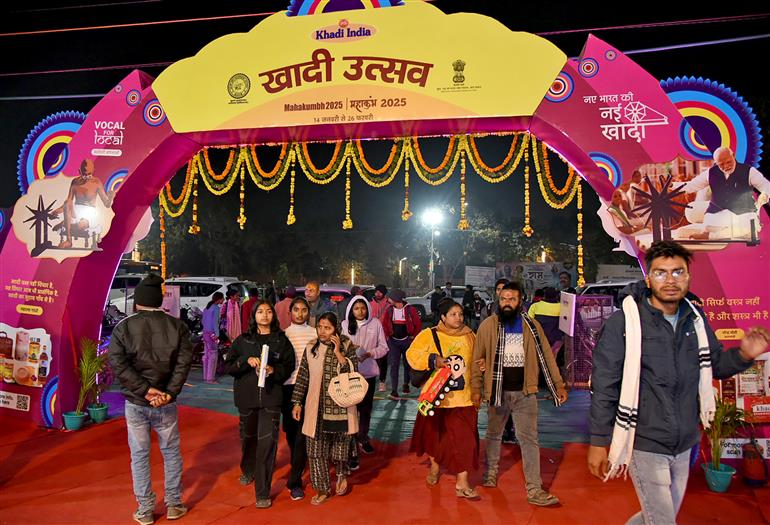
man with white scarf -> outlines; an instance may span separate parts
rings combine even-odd
[[[715,405],[712,378],[727,378],[748,368],[755,358],[767,350],[770,337],[768,330],[760,327],[749,330],[737,348],[724,351],[700,308],[694,304],[698,299],[689,292],[691,275],[689,269],[692,253],[680,244],[670,241],[654,242],[646,254],[647,279],[627,286],[619,295],[623,308],[606,321],[593,352],[592,397],[590,416],[591,445],[587,456],[590,473],[606,481],[630,473],[642,510],[630,518],[626,524],[675,524],[688,480],[691,450],[700,440],[699,422],[708,428],[713,418]]]

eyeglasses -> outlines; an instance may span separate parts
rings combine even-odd
[[[683,280],[687,278],[689,274],[685,269],[681,268],[680,269],[676,269],[669,272],[665,270],[655,270],[650,273],[650,275],[655,281],[660,282],[665,282],[669,276],[675,281],[679,281]]]

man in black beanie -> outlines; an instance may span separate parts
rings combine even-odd
[[[160,308],[163,301],[163,278],[150,273],[135,289],[134,302],[137,312],[120,322],[114,329],[109,346],[109,359],[113,372],[120,382],[125,401],[125,413],[134,491],[139,507],[133,515],[134,520],[141,525],[151,525],[154,521],[155,498],[150,477],[150,464],[151,428],[157,433],[160,449],[164,459],[166,517],[170,520],[180,519],[187,511],[181,500],[182,488],[181,481],[182,469],[176,400],[188,375],[192,359],[192,348],[189,330],[184,322],[169,315]]]

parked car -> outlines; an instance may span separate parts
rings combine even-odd
[[[618,293],[628,285],[637,281],[634,279],[628,279],[618,280],[604,279],[606,280],[601,280],[596,283],[589,283],[577,289],[577,295],[611,295],[613,298],[615,308],[621,308],[618,299]]]
[[[236,289],[244,300],[248,297],[248,291],[254,284],[232,277],[198,276],[200,277],[179,277],[167,279],[165,285],[180,286],[180,309],[190,310],[196,308],[203,310],[213,294],[218,291],[224,294],[231,288]],[[130,314],[134,312],[133,297],[133,290],[127,296],[109,302],[125,313]]]
[[[422,319],[425,319],[432,315],[432,311],[430,307],[430,297],[434,290],[431,290],[421,296],[412,296],[406,298],[407,303],[410,304],[416,308]],[[465,286],[461,286],[452,286],[452,297],[456,302],[461,303],[465,291]],[[493,300],[486,290],[474,288],[474,293],[478,293],[482,300],[488,305]]]

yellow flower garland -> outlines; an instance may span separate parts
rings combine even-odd
[[[405,166],[405,174],[404,178],[405,182],[405,188],[404,207],[401,214],[402,221],[408,221],[411,216],[413,215],[409,208],[409,172],[410,166],[409,159],[407,156],[404,160]]]
[[[458,224],[458,230],[467,230],[469,227],[469,223],[466,216],[466,178],[465,180],[466,170],[465,153],[463,149],[460,156],[461,168],[461,184],[460,188],[461,192],[460,208],[460,220]]]
[[[296,217],[294,213],[295,179],[295,161],[293,156],[291,159],[290,192],[290,207],[289,212],[286,223],[288,225],[293,225],[296,221]]]
[[[350,190],[351,186],[350,175],[350,168],[351,160],[349,157],[346,162],[346,171],[345,194],[345,218],[342,224],[343,229],[346,230],[352,229],[353,225],[352,220],[350,216]]]
[[[525,149],[524,156],[524,160],[525,164],[524,169],[524,200],[525,224],[522,231],[526,237],[531,237],[534,232],[533,228],[531,227],[530,206],[530,180],[529,157],[529,153],[528,149]]]

